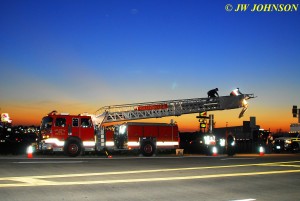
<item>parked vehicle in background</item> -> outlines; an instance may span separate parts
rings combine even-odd
[[[212,149],[217,148],[219,152],[222,148],[222,145],[217,143],[217,140],[214,134],[199,132],[181,132],[179,133],[180,139],[180,147],[182,150],[183,148],[185,153],[200,153],[208,155],[212,155],[214,150]],[[223,146],[224,147],[225,145],[225,140]]]
[[[287,136],[283,136],[275,139],[273,143],[273,150],[278,153],[284,151],[298,152],[300,149],[300,123],[292,123],[290,126],[290,131]]]
[[[285,151],[298,152],[299,151],[300,143],[300,134],[298,133],[289,133],[289,136],[285,137],[280,137],[275,139],[273,143],[273,150],[278,153],[283,152],[281,151]]]

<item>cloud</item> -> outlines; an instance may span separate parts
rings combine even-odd
[[[130,11],[132,15],[135,15],[139,12],[138,9],[131,9],[131,11]]]

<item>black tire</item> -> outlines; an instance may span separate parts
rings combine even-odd
[[[141,149],[142,154],[145,156],[152,156],[155,152],[156,148],[152,142],[151,141],[147,141],[143,143]]]
[[[74,157],[78,156],[81,152],[82,148],[81,144],[79,140],[71,140],[69,141],[68,141],[64,148],[65,153],[69,156]]]

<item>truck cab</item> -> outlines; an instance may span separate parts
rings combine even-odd
[[[86,151],[95,151],[95,144],[94,129],[92,121],[90,116],[86,115],[70,115],[66,113],[58,113],[55,111],[50,113],[42,119],[39,137],[38,150],[44,152],[63,152],[70,156],[78,156],[81,152]]]

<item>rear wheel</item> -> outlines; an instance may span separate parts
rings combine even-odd
[[[141,148],[141,151],[144,156],[152,156],[155,152],[155,147],[153,143],[149,141],[145,141],[147,142],[144,142]]]
[[[82,149],[81,144],[79,141],[80,140],[71,140],[66,144],[65,149],[64,148],[66,154],[72,157],[74,157],[78,156],[81,152]]]

